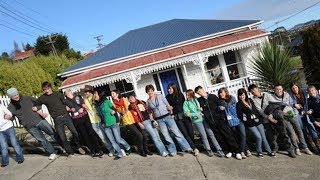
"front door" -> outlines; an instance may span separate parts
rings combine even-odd
[[[176,84],[179,88],[180,90],[180,85],[177,77],[175,69],[173,70],[167,71],[160,73],[159,74],[160,79],[162,87],[163,90],[165,95],[169,94],[168,93],[168,85],[172,83]]]

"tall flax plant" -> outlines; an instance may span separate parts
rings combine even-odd
[[[249,72],[252,76],[256,77],[260,87],[267,91],[271,91],[275,85],[280,84],[286,89],[288,89],[290,84],[298,79],[297,73],[294,73],[294,65],[291,60],[290,55],[290,51],[287,49],[282,49],[278,47],[274,44],[268,43],[264,43],[259,50],[259,54],[253,58],[251,65],[250,72]]]

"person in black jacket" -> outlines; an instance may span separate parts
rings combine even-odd
[[[308,101],[308,109],[307,114],[311,115],[310,116],[310,119],[313,124],[314,124],[318,131],[319,133],[320,131],[320,94],[319,96],[318,92],[314,86],[309,86],[308,89],[309,96]]]
[[[69,89],[67,89],[64,93],[65,96],[68,103],[67,109],[75,127],[79,135],[81,141],[81,137],[83,140],[85,145],[90,149],[91,155],[93,157],[100,157],[100,159],[103,155],[103,152],[100,147],[99,143],[99,139],[98,139],[94,130],[91,124],[88,113],[86,109],[86,104],[85,106],[84,101],[81,96],[77,96]]]
[[[190,146],[193,150],[196,155],[200,154],[194,143],[194,132],[192,124],[190,118],[184,116],[183,111],[183,104],[185,100],[185,98],[178,88],[174,83],[172,83],[168,85],[168,94],[166,98],[168,102],[172,107],[173,108],[172,113],[179,129],[188,142]]]
[[[225,117],[224,108],[223,110],[218,106],[218,102],[219,100],[217,96],[212,94],[208,94],[200,85],[195,88],[195,92],[200,96],[202,96],[198,98],[200,105],[203,110],[203,112],[205,119],[210,126],[218,140],[218,141],[222,141],[227,147],[226,147],[229,151],[230,152],[238,152],[238,145],[236,141],[230,128],[227,126]],[[226,157],[229,158],[232,156],[232,153],[227,153]]]
[[[266,138],[265,131],[263,124],[262,125],[263,118],[259,113],[252,99],[248,98],[248,94],[246,90],[242,88],[237,91],[239,101],[238,101],[236,106],[237,112],[237,116],[252,133],[255,137],[256,141],[256,147],[257,155],[259,158],[263,158],[262,149],[262,143],[269,156],[273,157],[277,156],[272,151]]]
[[[44,93],[44,94],[39,97],[34,103],[34,107],[31,107],[33,111],[37,112],[42,104],[46,105],[48,109],[50,114],[54,120],[55,128],[69,157],[73,157],[71,156],[75,153],[74,152],[70,144],[67,139],[66,133],[64,128],[66,125],[71,132],[76,146],[76,148],[80,154],[85,154],[85,152],[80,146],[79,140],[79,136],[73,124],[72,120],[68,114],[66,110],[66,107],[67,103],[62,94],[62,93],[55,91],[52,90],[52,86],[51,83],[46,81],[42,83],[42,89]]]

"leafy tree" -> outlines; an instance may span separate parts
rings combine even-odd
[[[25,44],[22,42],[21,45],[23,50],[27,49],[26,48]]]
[[[65,49],[63,52],[64,55],[69,59],[74,59],[78,60],[82,59],[82,56],[80,51],[77,51],[77,52],[72,48],[70,49]]]
[[[27,43],[24,50],[27,51],[33,49],[35,47],[33,47],[28,43]]]
[[[263,89],[268,90],[273,89],[274,85],[279,84],[283,85],[285,89],[288,89],[290,84],[291,83],[297,80],[297,74],[293,73],[294,67],[294,63],[290,59],[290,51],[287,49],[281,49],[275,45],[270,43],[264,43],[259,50],[259,54],[255,57],[253,59],[251,66],[251,70],[250,74],[257,78],[259,84]]]
[[[6,59],[9,58],[9,54],[7,52],[3,52],[1,56],[2,59]]]
[[[77,62],[74,60],[68,60],[63,54],[61,57],[47,56],[43,56],[34,56],[22,61],[12,64],[7,61],[0,61],[0,94],[5,94],[7,89],[11,87],[15,87],[23,94],[34,95],[38,95],[42,94],[41,85],[42,82],[47,81],[51,82],[56,90],[61,85],[62,79],[56,76],[59,73]]]
[[[20,50],[17,42],[15,40],[14,43],[14,53],[20,52],[22,50]]]
[[[319,72],[320,66],[320,24],[317,24],[302,32],[303,40],[303,42],[301,46],[300,45],[301,51],[301,56],[304,68],[304,72],[306,77],[307,83],[310,85],[314,85],[318,88],[320,88],[320,70]]]
[[[48,44],[49,40],[49,35],[45,36],[39,36],[36,41],[35,46],[37,52],[42,55],[50,55],[48,54],[52,51],[51,47],[51,44]],[[69,49],[69,44],[68,39],[66,35],[58,34],[51,34],[52,38],[51,38],[54,43],[54,45],[56,49],[59,54],[63,52],[63,50],[68,49]]]

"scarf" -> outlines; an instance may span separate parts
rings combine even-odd
[[[124,100],[124,98],[121,98],[118,100],[113,99],[113,102],[115,106],[119,113],[125,114],[126,110],[127,112],[128,107],[126,107]]]
[[[151,111],[147,105],[140,100],[136,99],[137,100],[133,103],[130,103],[130,109],[136,112],[137,114],[137,115],[141,121],[144,121],[145,120],[144,117],[141,112],[138,106],[138,104],[142,104],[145,109],[149,115],[151,112]]]

